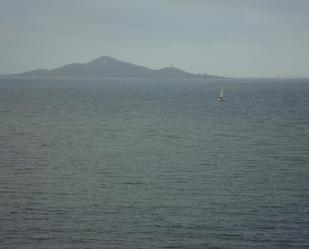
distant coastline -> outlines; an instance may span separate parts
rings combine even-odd
[[[103,56],[86,63],[72,63],[51,70],[45,69],[37,69],[21,73],[0,75],[0,78],[11,78],[44,79],[90,79],[113,78],[148,78],[152,79],[160,78],[164,79],[168,78],[175,79],[194,79],[217,78],[225,78],[217,75],[201,74],[193,74],[172,66],[156,70],[115,59],[109,56]]]

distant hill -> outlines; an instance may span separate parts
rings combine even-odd
[[[80,63],[74,63],[70,64],[54,69],[50,70],[44,69],[39,69],[26,72],[18,74],[9,75],[15,77],[20,77],[65,78],[91,78],[114,77],[126,77],[149,78],[181,78],[212,77],[216,77],[218,76],[205,75],[196,75],[182,70],[177,68],[171,67],[164,68],[157,70],[155,70],[125,62],[115,59],[109,56],[103,56],[84,64]]]

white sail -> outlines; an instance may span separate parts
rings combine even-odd
[[[224,90],[223,83],[222,81],[221,86],[219,96],[217,100],[220,102],[223,102],[224,100]]]
[[[222,82],[221,86],[219,98],[222,98],[223,100],[224,96],[224,89],[223,84]]]

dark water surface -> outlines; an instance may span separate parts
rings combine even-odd
[[[0,248],[60,248],[212,248],[309,248],[309,80],[228,80],[225,85],[226,102],[217,104],[216,99],[219,92],[218,82],[187,81],[121,80],[74,81],[70,80],[11,80],[0,79]]]

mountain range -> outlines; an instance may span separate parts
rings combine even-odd
[[[156,70],[126,62],[121,61],[113,58],[109,56],[103,56],[98,58],[87,63],[73,63],[65,65],[61,67],[49,70],[47,69],[38,69],[18,74],[10,75],[8,76],[15,77],[23,77],[56,78],[92,78],[115,77],[125,77],[148,78],[190,78],[213,77],[219,77],[206,74],[193,74],[177,68],[173,67],[168,67]]]

